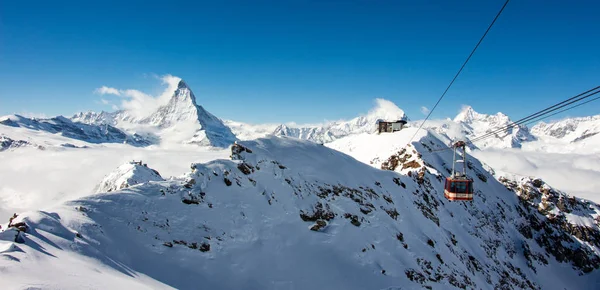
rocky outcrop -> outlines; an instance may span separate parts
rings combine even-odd
[[[519,230],[526,238],[535,240],[538,245],[543,248],[559,262],[568,262],[584,273],[600,268],[600,257],[589,247],[580,242],[582,241],[600,250],[600,222],[592,216],[597,214],[599,210],[597,205],[585,200],[570,196],[551,187],[541,179],[523,178],[518,181],[513,181],[500,176],[499,181],[509,189],[517,194],[521,202],[519,212],[526,222],[519,225]]]
[[[45,147],[40,145],[36,145],[28,141],[22,140],[15,140],[10,138],[6,136],[0,135],[0,152],[4,151],[18,149],[16,148],[31,147],[36,148],[40,150],[45,150],[46,148]]]

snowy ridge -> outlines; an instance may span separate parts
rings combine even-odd
[[[65,137],[83,141],[90,143],[125,143],[134,146],[148,146],[152,142],[137,134],[130,135],[110,125],[91,125],[75,122],[62,116],[46,119],[27,118],[19,115],[11,115],[0,118],[0,124],[11,127],[18,127],[32,130],[48,132],[54,134],[59,134]]]
[[[380,120],[388,121],[405,120],[407,118],[404,112],[393,103],[387,100],[381,99],[376,99],[376,105],[368,114],[354,118],[348,121],[340,121],[330,122],[321,126],[304,126],[296,127],[283,124],[279,126],[274,130],[273,134],[279,136],[287,136],[320,143],[327,143],[346,136],[354,134],[367,133],[372,133],[377,131],[376,123]]]
[[[469,174],[476,175],[476,199],[471,203],[449,202],[443,198],[442,185],[452,158],[451,152],[430,155],[428,151],[444,147],[445,143],[422,130],[407,151],[389,153],[398,157],[394,171],[377,169],[342,153],[311,142],[282,137],[274,137],[240,142],[232,147],[231,159],[192,164],[191,172],[172,180],[147,182],[113,192],[98,194],[43,211],[23,213],[2,228],[0,235],[0,265],[4,270],[3,284],[18,288],[41,284],[57,288],[106,287],[120,283],[155,288],[197,289],[199,285],[211,289],[399,289],[427,287],[434,289],[592,289],[598,280],[599,246],[597,242],[577,239],[577,234],[563,229],[492,177],[476,159],[469,158]],[[599,205],[587,202],[586,208],[571,211],[569,221],[580,217],[588,231],[597,232],[598,226]],[[354,145],[366,147],[394,139],[403,145],[415,132],[413,128],[392,134],[372,135],[372,141]],[[76,273],[75,278],[52,279],[67,273]],[[266,272],[260,265],[270,265]]]
[[[77,122],[90,125],[105,125],[107,124],[112,126],[116,126],[117,115],[123,114],[123,111],[109,112],[102,111],[98,113],[91,111],[86,112],[81,112],[77,113],[70,118],[73,122]]]
[[[18,148],[29,147],[34,147],[42,150],[46,149],[43,146],[34,144],[28,141],[24,140],[15,140],[3,135],[0,135],[0,152],[8,150],[13,150]]]

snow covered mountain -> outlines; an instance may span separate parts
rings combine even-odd
[[[137,134],[128,134],[121,130],[109,125],[97,126],[99,125],[91,125],[75,122],[64,117],[60,116],[48,119],[27,118],[19,115],[11,115],[0,118],[0,125],[18,128],[22,128],[39,131],[43,131],[55,134],[59,134],[65,137],[83,141],[90,143],[125,143],[134,146],[147,146],[151,144],[151,141]]]
[[[161,137],[162,141],[179,141],[190,144],[196,144],[204,146],[226,147],[233,143],[237,139],[228,127],[218,118],[207,111],[201,106],[197,104],[196,97],[186,83],[182,79],[178,85],[168,103],[160,107],[155,111],[147,115],[141,116],[125,110],[116,111],[112,113],[104,112],[97,113],[93,112],[84,112],[76,114],[70,118],[74,121],[94,125],[105,124],[109,124],[123,129],[136,128],[136,125],[141,125],[144,129],[153,128],[158,129],[157,135]]]
[[[363,133],[367,132],[372,133],[377,131],[376,124],[378,120],[393,121],[402,119],[406,120],[406,116],[404,112],[393,103],[387,100],[380,99],[376,99],[376,106],[368,114],[357,117],[348,121],[339,121],[331,122],[318,126],[291,126],[283,124],[274,129],[273,134],[277,136],[287,136],[320,143],[327,143],[349,135]]]
[[[294,126],[282,124],[275,129],[273,134],[279,136],[288,136],[320,143],[329,143],[344,137],[364,133],[375,133],[377,120],[391,120],[406,119],[405,113],[393,103],[387,100],[377,99],[377,106],[367,114],[348,121],[331,122],[317,126]],[[481,136],[495,129],[512,123],[508,116],[501,113],[493,115],[481,114],[474,111],[472,107],[465,107],[454,119],[438,120],[430,120],[426,122],[424,127],[435,132],[437,137],[448,143],[458,140],[467,140]],[[527,126],[518,126],[495,134],[491,137],[470,145],[471,149],[498,148],[521,148],[523,143],[536,140],[535,136],[531,134]],[[410,122],[408,126],[418,127],[422,121]]]
[[[105,125],[107,124],[112,126],[116,126],[116,120],[121,119],[116,116],[120,116],[124,114],[124,111],[120,110],[115,112],[110,112],[102,111],[99,113],[91,111],[84,112],[80,112],[74,115],[70,118],[72,121],[92,125]]]
[[[9,288],[45,287],[50,288],[97,288],[258,289],[473,289],[595,289],[599,280],[600,253],[599,205],[570,197],[536,180],[515,185],[499,183],[476,159],[470,158],[469,171],[476,179],[476,199],[472,202],[449,202],[443,198],[442,185],[452,159],[452,152],[428,153],[446,145],[429,133],[420,130],[412,146],[402,152],[393,152],[395,144],[405,144],[416,131],[411,128],[392,134],[371,135],[366,133],[350,136],[361,158],[372,159],[379,154],[388,171],[364,164],[345,154],[311,142],[273,136],[253,141],[243,141],[231,147],[231,159],[192,164],[190,172],[171,180],[149,179],[146,166],[128,164],[112,174],[111,180],[134,180],[116,191],[83,198],[41,211],[24,212],[2,226],[0,236],[0,262],[2,285]],[[377,150],[367,150],[378,143],[391,146]],[[391,167],[390,159],[398,161]]]
[[[477,113],[471,106],[466,106],[461,111],[453,120],[432,120],[427,122],[424,127],[428,128],[441,135],[441,138],[447,140],[448,143],[458,140],[470,140],[474,138],[482,136],[499,128],[501,128],[513,123],[508,116],[500,112],[494,115],[483,114]],[[496,133],[492,136],[468,145],[473,149],[496,148],[521,148],[523,143],[536,140],[536,137],[530,133],[528,127],[524,126],[517,126]]]
[[[577,143],[586,140],[592,140],[592,139],[600,141],[599,135],[600,131],[600,115],[585,117],[577,118],[571,118],[549,123],[541,122],[532,127],[531,131],[534,134],[541,137],[549,137],[563,140],[563,141],[571,143]],[[600,145],[600,142],[595,143]]]

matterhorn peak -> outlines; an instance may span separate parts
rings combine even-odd
[[[180,80],[177,86],[177,88],[174,92],[167,106],[173,107],[176,106],[182,108],[188,108],[195,109],[196,105],[197,105],[195,96],[187,84],[182,80]]]
[[[178,84],[177,89],[189,89],[188,85],[186,84],[184,80],[180,80]]]

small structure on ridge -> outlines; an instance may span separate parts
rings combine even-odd
[[[403,118],[398,120],[390,121],[378,120],[377,123],[377,129],[378,133],[387,132],[389,133],[398,131],[402,130],[407,123],[406,117]]]

